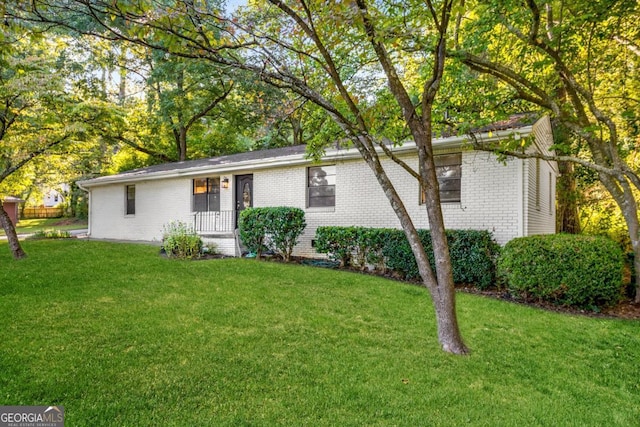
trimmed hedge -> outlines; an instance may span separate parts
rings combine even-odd
[[[317,252],[328,254],[329,258],[335,261],[339,261],[342,267],[351,266],[365,268],[368,263],[381,269],[385,269],[383,250],[384,244],[390,233],[397,230],[358,227],[322,226],[317,228],[316,233],[316,237],[315,248]]]
[[[407,279],[413,280],[419,277],[418,267],[403,230],[354,227],[318,227],[316,234],[316,252],[328,254],[330,259],[340,261],[343,266],[351,265],[363,267],[367,264],[372,264],[381,269],[389,269]],[[446,233],[450,248],[455,283],[473,284],[480,288],[489,288],[495,281],[495,260],[499,252],[499,247],[488,231],[468,230],[447,230]],[[429,230],[419,230],[418,232],[427,252],[433,269],[435,265]]]
[[[266,250],[270,250],[279,255],[286,261],[290,260],[293,250],[306,226],[304,211],[298,208],[288,207],[259,207],[244,209],[240,214],[238,224],[241,238],[245,246],[259,258]]]
[[[550,302],[555,304],[590,309],[604,307],[617,303],[621,295],[623,268],[623,253],[616,243],[606,237],[573,235],[540,235],[513,239],[506,244],[498,261],[498,274],[512,294],[524,300],[534,300]]]

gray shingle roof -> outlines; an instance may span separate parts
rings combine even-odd
[[[290,156],[303,156],[306,151],[306,145],[297,145],[278,148],[252,151],[209,158],[160,164],[131,170],[114,175],[104,176],[80,182],[95,184],[117,180],[122,181],[129,179],[144,179],[145,176],[160,175],[167,173],[204,169],[208,167],[217,168],[226,165],[230,166],[247,162],[283,158]],[[538,116],[528,113],[514,115],[508,119],[479,128],[473,130],[473,132],[484,132],[516,129],[529,126],[535,122]]]

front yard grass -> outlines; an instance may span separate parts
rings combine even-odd
[[[184,262],[159,257],[157,247],[76,240],[23,242],[29,258],[13,262],[5,242],[0,245],[0,405],[63,405],[68,426],[308,425],[313,426],[443,426],[474,425],[485,426],[561,425],[565,426],[640,425],[640,322],[563,315],[467,294],[458,294],[458,310],[463,336],[473,352],[468,358],[443,354],[437,344],[433,311],[427,291],[415,286],[355,273],[243,259],[228,259]]]
[[[73,218],[39,218],[37,219],[21,219],[16,226],[16,232],[19,234],[29,234],[52,229],[59,230],[69,230],[82,229],[86,228],[88,223],[87,220],[81,220]],[[4,230],[0,226],[0,236],[5,236],[6,234]]]

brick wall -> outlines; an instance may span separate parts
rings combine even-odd
[[[92,188],[90,199],[90,232],[92,237],[99,238],[132,240],[161,241],[163,225],[175,220],[184,221],[188,223],[192,223],[191,210],[191,203],[192,185],[190,179],[169,179],[165,180],[147,181],[132,183],[135,187],[135,215],[125,215],[125,201],[126,184],[117,184]]]
[[[336,208],[306,208],[306,167],[281,168],[255,172],[254,177],[254,206],[292,206],[304,209],[307,223],[307,228],[296,250],[297,255],[314,256],[315,252],[311,246],[317,226],[326,225],[388,227],[400,228],[399,222],[386,197],[372,172],[363,161],[353,160],[327,164],[336,164]],[[465,151],[462,156],[461,202],[442,204],[446,228],[463,228],[484,229],[492,231],[498,242],[503,244],[519,234],[520,225],[518,200],[522,200],[517,175],[522,170],[518,160],[509,160],[503,165],[488,153]],[[418,228],[429,228],[425,207],[419,204],[419,190],[417,181],[399,166],[391,161],[384,161],[385,168]],[[405,156],[403,160],[415,167],[418,159],[414,156]]]
[[[555,194],[548,196],[550,166],[541,167],[540,198],[540,209],[531,208],[532,169],[530,160],[510,159],[503,163],[497,161],[494,156],[488,153],[464,150],[462,156],[461,202],[442,204],[446,227],[450,229],[471,228],[491,231],[500,245],[517,236],[553,231],[555,216],[549,205],[555,198]],[[306,208],[306,166],[281,167],[251,171],[236,171],[235,174],[254,173],[254,206],[290,206],[305,209],[307,228],[295,252],[296,255],[317,256],[311,245],[317,227],[323,225],[382,227],[399,228],[399,222],[373,173],[361,159],[324,163],[336,165],[336,208]],[[191,223],[192,177],[136,182],[136,215],[125,215],[125,184],[115,184],[92,188],[90,224],[92,237],[117,239],[157,241],[161,239],[163,225],[175,219]],[[409,212],[418,228],[429,228],[425,207],[419,204],[419,188],[416,180],[394,162],[386,159],[383,164]],[[218,174],[202,174],[202,176],[226,176],[230,178],[229,189],[221,189],[221,210],[231,210],[234,205],[234,174]],[[230,255],[235,253],[233,242],[220,240],[218,249]],[[406,155],[402,159],[415,168],[417,161],[416,156]],[[536,224],[529,225],[533,218]]]

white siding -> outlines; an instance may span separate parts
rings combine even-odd
[[[525,200],[526,206],[526,226],[525,235],[548,234],[555,233],[556,221],[555,193],[556,189],[557,169],[556,163],[543,160],[529,159],[525,162],[527,188]],[[545,117],[537,122],[533,128],[533,134],[535,138],[535,143],[533,149],[545,155],[551,154],[549,150],[553,137],[549,118]]]

